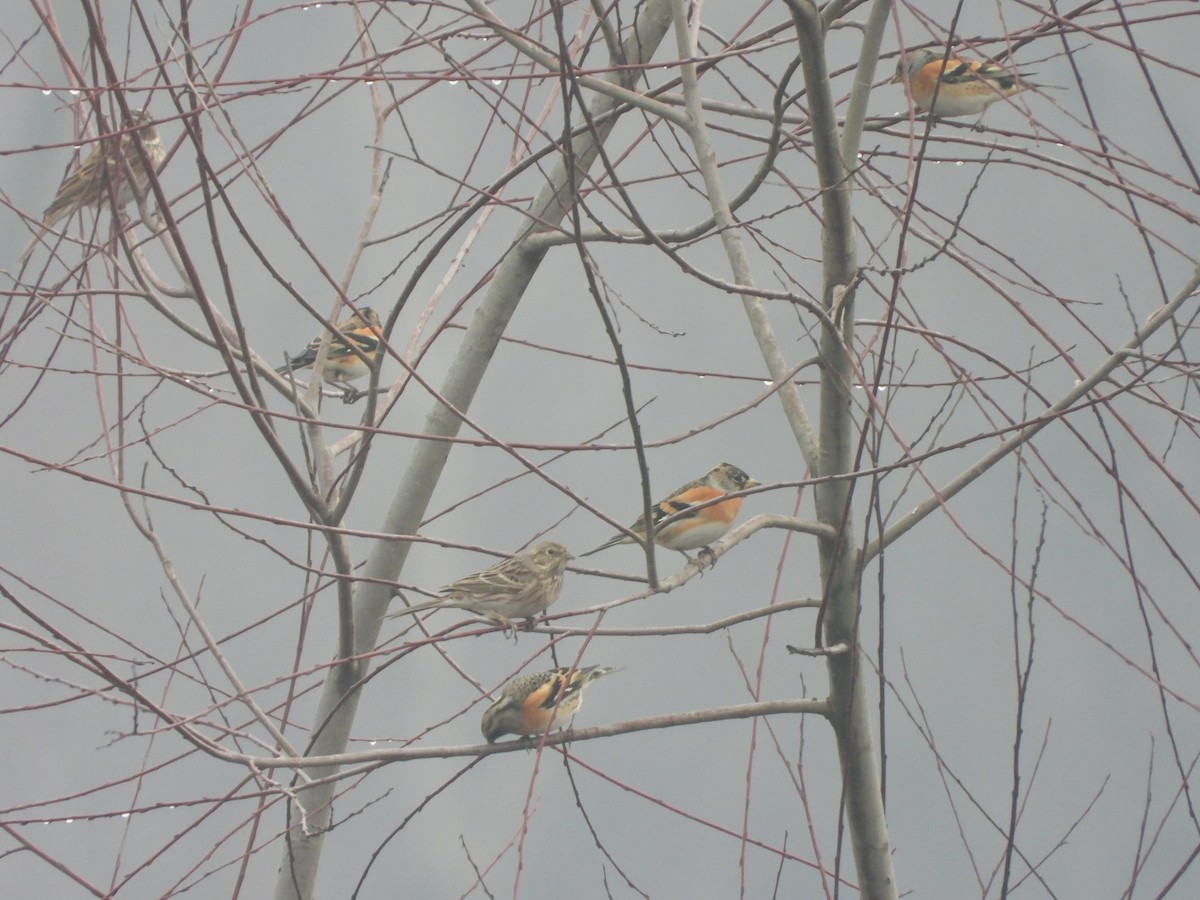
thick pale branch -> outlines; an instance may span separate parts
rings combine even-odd
[[[862,134],[868,100],[870,96],[884,32],[891,14],[891,0],[875,0],[869,14],[860,51],[844,122],[841,141],[841,152],[844,166],[848,169],[854,168]],[[836,3],[828,3],[822,13],[823,20],[828,28]]]
[[[693,144],[711,208],[737,285],[753,289],[754,282],[749,263],[718,169],[717,159],[708,136],[687,24],[687,4],[682,0],[674,0],[675,32],[681,58],[681,75],[688,119],[686,129]],[[778,341],[761,300],[749,294],[742,293],[743,307],[768,370],[779,387],[778,395],[800,451],[811,471],[817,471],[819,453],[815,432],[798,392],[788,375],[791,368],[785,361]]]
[[[846,816],[863,897],[875,900],[895,900],[897,889],[869,711],[869,697],[858,645],[860,569],[852,516],[853,482],[835,480],[815,487],[817,518],[837,531],[837,538],[818,541],[825,606],[818,626],[819,642],[849,646],[851,652],[827,656],[830,683],[831,723],[838,745],[843,779]],[[806,0],[785,0],[795,22],[812,124],[812,139],[821,191],[823,280],[821,298],[832,318],[840,322],[840,328],[822,327],[820,343],[823,364],[820,391],[820,461],[814,472],[825,477],[853,472],[856,448],[852,417],[851,386],[854,382],[854,361],[849,350],[854,341],[854,304],[858,271],[852,207],[853,187],[838,139],[838,129],[825,52],[825,24],[814,4]],[[874,52],[864,45],[862,55],[869,59]],[[880,39],[876,30],[869,40]]]

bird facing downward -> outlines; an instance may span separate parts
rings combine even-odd
[[[321,376],[326,383],[343,387],[349,392],[348,382],[358,379],[368,374],[381,348],[381,325],[377,313],[369,307],[362,307],[359,313],[353,314],[337,323],[337,328],[346,340],[326,332],[312,340],[300,354],[289,359],[289,364],[276,369],[277,374],[285,375],[289,372],[309,367],[315,363],[323,340],[329,341]],[[361,352],[362,358],[353,348]]]
[[[563,545],[552,541],[543,541],[516,555],[478,573],[467,576],[441,588],[441,597],[430,602],[414,605],[390,614],[389,618],[417,613],[432,608],[462,608],[483,616],[516,635],[512,619],[523,618],[531,619],[543,612],[556,601],[561,592],[566,566],[573,557]]]
[[[19,259],[23,264],[44,234],[60,220],[86,206],[104,206],[114,197],[117,209],[121,209],[138,195],[144,195],[149,184],[149,176],[140,156],[133,147],[133,139],[136,135],[153,169],[157,171],[167,154],[151,116],[146,110],[132,110],[133,118],[124,124],[119,139],[114,136],[100,140],[79,166],[64,178],[53,200],[44,212],[42,222]]]
[[[757,486],[761,483],[733,464],[721,463],[699,479],[689,482],[652,507],[655,542],[663,547],[681,552],[706,547],[729,531],[741,507],[743,498],[735,497],[689,512],[689,508],[730,493]],[[616,545],[634,542],[633,538],[621,533],[581,556],[587,556]],[[644,514],[629,528],[644,540],[646,532]],[[659,523],[672,519],[660,528]]]
[[[535,737],[557,728],[565,727],[580,707],[583,689],[594,680],[620,670],[615,667],[601,667],[593,666],[580,669],[557,668],[548,671],[518,676],[505,685],[498,700],[484,712],[481,723],[481,730],[488,743],[493,743],[504,733]]]
[[[908,52],[901,57],[891,83],[903,83],[907,79],[909,93],[916,108],[938,117],[949,117],[982,114],[992,103],[1038,86],[1025,80],[1025,74],[1010,72],[994,63],[950,57],[946,60],[943,48],[925,48]]]

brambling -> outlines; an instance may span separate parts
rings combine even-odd
[[[665,548],[678,551],[687,556],[687,551],[706,547],[728,532],[741,507],[743,498],[735,497],[703,507],[693,512],[686,512],[689,508],[729,493],[757,486],[761,483],[733,464],[722,463],[712,469],[701,478],[687,483],[652,508],[655,542]],[[622,533],[581,556],[587,556],[619,544],[634,543],[634,539]],[[646,531],[644,514],[629,528],[644,540]],[[658,523],[672,519],[660,528]]]
[[[512,679],[504,687],[498,700],[483,713],[480,729],[488,743],[494,743],[501,735],[508,734],[536,737],[555,729],[565,728],[580,707],[583,689],[594,680],[619,670],[619,668],[593,666],[580,669],[558,668],[543,672],[522,675]]]
[[[943,48],[925,48],[905,53],[898,62],[896,73],[890,83],[903,83],[907,78],[908,90],[913,103],[919,110],[941,118],[981,114],[993,103],[1039,85],[1024,80],[1024,74],[1010,72],[994,63],[953,57],[946,59]]]
[[[276,373],[287,376],[288,372],[310,367],[315,363],[322,340],[328,340],[328,347],[321,376],[325,382],[342,387],[346,392],[347,401],[358,395],[347,383],[369,374],[371,366],[380,352],[381,325],[377,313],[369,307],[362,307],[360,313],[351,315],[337,324],[337,329],[343,337],[326,332],[311,341],[299,355],[289,358],[288,364],[277,369]],[[352,347],[361,352],[361,357]]]
[[[489,568],[458,580],[440,589],[441,597],[430,602],[414,605],[390,614],[388,618],[411,614],[434,608],[459,608],[469,610],[503,627],[508,632],[517,633],[511,620],[519,618],[531,619],[544,611],[560,596],[566,566],[573,557],[563,545],[552,541],[543,541],[524,551]]]
[[[63,179],[52,202],[45,210],[40,224],[18,260],[23,264],[46,232],[60,220],[86,206],[102,206],[115,196],[116,206],[121,209],[138,195],[144,195],[149,183],[149,176],[139,154],[134,150],[132,142],[136,134],[154,170],[160,168],[166,152],[149,112],[139,109],[133,111],[133,119],[125,123],[119,138],[101,139],[80,165]]]

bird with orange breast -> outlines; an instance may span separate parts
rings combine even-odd
[[[493,743],[505,733],[537,738],[551,730],[566,727],[580,707],[583,690],[593,681],[619,670],[615,667],[592,666],[579,669],[557,668],[552,670],[518,676],[507,683],[496,701],[484,712],[481,723],[481,730],[488,743]]]
[[[655,543],[668,549],[679,551],[690,560],[686,551],[705,548],[728,532],[741,507],[743,498],[739,496],[718,500],[725,495],[759,486],[759,482],[731,463],[721,463],[700,478],[689,482],[652,507]],[[616,545],[636,541],[632,536],[622,533],[580,556],[587,556]],[[629,529],[644,540],[647,530],[644,514]]]
[[[320,376],[327,384],[343,387],[345,402],[353,402],[361,394],[350,386],[349,382],[368,375],[382,348],[382,329],[378,314],[369,307],[361,307],[359,311],[336,323],[337,334],[324,333],[316,337],[297,356],[289,356],[287,364],[276,369],[277,374],[287,376],[292,372],[312,366],[316,363],[322,342],[329,342]]]
[[[939,117],[981,115],[993,103],[1039,86],[1027,80],[1027,74],[1011,72],[994,63],[976,60],[965,60],[952,55],[947,58],[944,48],[924,48],[906,53],[898,61],[896,73],[890,83],[904,83],[917,110]]]

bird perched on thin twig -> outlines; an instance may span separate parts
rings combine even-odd
[[[566,566],[573,557],[563,545],[552,541],[543,541],[516,555],[478,573],[467,576],[441,588],[441,597],[430,602],[414,605],[390,614],[390,618],[436,608],[462,608],[483,616],[515,635],[516,630],[512,620],[519,618],[531,619],[544,611],[560,596]]]
[[[154,171],[161,167],[166,152],[149,112],[140,109],[132,111],[133,118],[123,125],[119,138],[115,135],[104,135],[80,165],[64,178],[52,202],[45,210],[42,221],[19,258],[20,264],[25,262],[38,242],[58,221],[86,206],[103,206],[113,199],[119,211],[138,195],[145,195],[150,177],[141,157],[134,148],[133,141],[136,135]]]
[[[908,52],[901,57],[891,83],[907,83],[909,94],[918,110],[940,117],[949,117],[982,114],[991,104],[1024,91],[1040,86],[1026,80],[1028,74],[1010,72],[994,63],[975,60],[965,60],[952,56],[947,59],[943,48],[925,48]]]
[[[689,482],[652,507],[655,543],[688,556],[685,551],[704,548],[728,532],[741,507],[743,498],[735,497],[696,509],[691,508],[729,493],[756,487],[761,483],[733,464],[721,463],[699,479]],[[580,555],[587,556],[616,545],[635,542],[632,537],[621,532],[596,548]],[[629,529],[644,540],[646,533],[644,514]]]
[[[505,685],[498,700],[484,712],[481,723],[481,730],[488,743],[492,743],[505,734],[537,737],[553,729],[565,727],[580,707],[583,689],[594,680],[619,670],[619,668],[593,666],[580,669],[557,668],[548,671],[518,676]]]
[[[289,372],[313,366],[316,361],[323,341],[329,341],[321,374],[324,382],[344,388],[347,403],[357,398],[359,393],[349,386],[348,382],[361,378],[368,374],[381,349],[381,324],[377,313],[369,307],[363,308],[336,324],[340,335],[326,332],[312,340],[300,354],[289,358],[288,364],[276,369],[277,373],[286,376]]]

